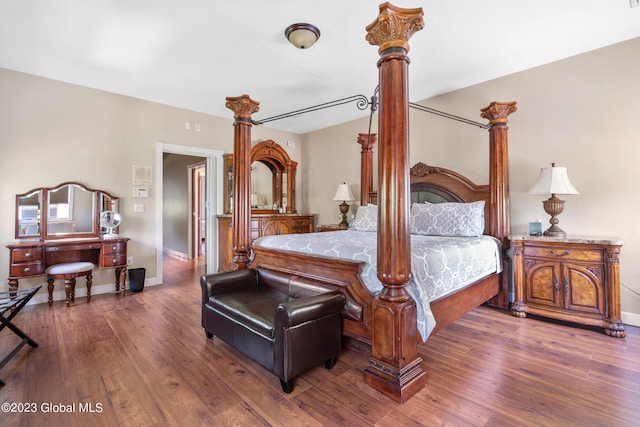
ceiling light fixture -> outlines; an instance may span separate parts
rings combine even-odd
[[[285,37],[296,47],[300,49],[306,49],[312,46],[317,41],[321,34],[319,29],[313,25],[305,23],[297,23],[291,25],[285,29]]]

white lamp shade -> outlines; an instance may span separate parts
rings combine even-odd
[[[333,199],[335,201],[351,201],[355,200],[355,199],[352,193],[348,184],[344,183],[343,183],[338,186],[337,191]]]
[[[570,181],[567,174],[567,169],[564,167],[555,167],[552,163],[552,167],[541,168],[538,179],[534,186],[528,191],[528,194],[535,195],[562,194],[580,194],[573,186]]]

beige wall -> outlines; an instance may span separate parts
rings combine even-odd
[[[527,191],[535,182],[540,168],[554,162],[559,166],[566,166],[573,184],[582,194],[564,197],[567,202],[559,224],[569,235],[616,236],[626,241],[621,254],[622,306],[626,320],[640,325],[640,263],[640,229],[637,212],[640,208],[640,165],[640,134],[637,125],[640,114],[640,85],[636,82],[640,63],[640,37],[626,42],[426,100],[424,105],[484,123],[479,110],[493,101],[518,101],[518,111],[510,116],[510,144],[509,148],[511,229],[515,232],[527,230],[528,222],[540,216],[546,224],[549,217],[544,213],[541,202],[545,197],[528,195]],[[346,180],[359,195],[359,145],[356,141],[357,133],[367,133],[368,118],[305,135],[303,158],[305,164],[303,186],[308,197],[305,208],[319,214],[319,223],[337,223],[337,203],[331,200],[339,182]],[[480,184],[488,182],[488,131],[411,109],[410,115],[411,163],[419,161],[456,170]],[[420,79],[410,71],[410,80]]]
[[[130,238],[129,255],[134,257],[134,266],[147,268],[147,280],[153,282],[158,275],[156,239],[156,183],[151,187],[149,199],[132,198],[132,166],[151,166],[156,173],[156,142],[231,152],[233,148],[233,113],[229,110],[229,118],[222,118],[6,70],[0,68],[0,201],[0,217],[4,219],[0,224],[0,289],[7,290],[9,251],[3,246],[14,240],[14,217],[15,195],[36,187],[51,186],[67,181],[78,181],[92,188],[102,189],[120,197],[120,211],[123,217],[120,233]],[[302,168],[300,136],[255,125],[252,130],[253,140],[271,139],[281,143],[292,159],[299,162]],[[114,273],[109,270],[94,273],[94,289],[99,293],[102,285],[110,291]],[[22,288],[45,282],[44,278],[19,281]],[[133,213],[133,203],[145,203],[145,213]],[[201,124],[201,132],[195,132],[195,123]],[[185,130],[185,122],[191,122],[191,130]],[[293,148],[286,145],[289,140],[296,143]],[[43,288],[36,300],[42,301]],[[297,198],[304,197],[304,192],[300,191]],[[55,291],[63,289],[59,283]],[[226,102],[222,99],[211,102]]]

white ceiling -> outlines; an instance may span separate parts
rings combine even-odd
[[[283,0],[238,0],[230,1],[190,0],[0,0],[0,67],[224,117],[232,118],[233,113],[224,106],[226,97],[247,94],[260,103],[260,111],[253,115],[254,121],[306,107],[360,94],[370,97],[377,83],[377,48],[365,42],[365,27],[377,18],[380,0],[327,0],[319,1]],[[640,7],[630,8],[630,0],[537,0],[533,1],[497,0],[393,0],[394,5],[407,8],[423,7],[425,28],[410,39],[410,100],[416,101],[640,36]],[[267,126],[297,133],[304,133],[368,115],[351,104],[273,122]],[[297,50],[284,38],[284,28],[295,22],[309,22],[320,28],[321,38],[308,50]]]

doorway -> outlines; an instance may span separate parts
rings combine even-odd
[[[170,153],[204,158],[203,171],[199,181],[201,199],[199,203],[201,220],[203,224],[204,250],[204,257],[206,261],[206,273],[212,273],[217,271],[217,232],[216,215],[222,213],[222,159],[223,151],[156,142],[156,180],[157,184],[156,207],[156,249],[157,275],[161,284],[163,273],[162,269],[164,252],[163,253],[164,239],[164,203],[163,196],[164,190],[163,185],[164,177],[163,165],[164,153]]]
[[[206,253],[206,229],[207,225],[206,220],[206,166],[204,161],[196,164],[192,164],[187,167],[188,171],[188,189],[191,218],[189,229],[189,259],[204,257]]]

